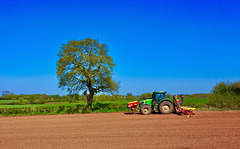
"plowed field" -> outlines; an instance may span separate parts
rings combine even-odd
[[[143,115],[138,114],[128,115],[121,113],[82,114],[62,115],[29,116],[15,117],[0,117],[0,148],[22,148],[27,149],[46,148],[44,149],[53,148],[105,148],[180,148],[184,149],[191,148],[240,148],[240,112],[203,112],[197,111],[195,116],[189,118],[180,116],[173,114],[165,115],[161,114]]]

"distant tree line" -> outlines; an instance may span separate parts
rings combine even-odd
[[[83,101],[86,102],[87,100],[86,96],[78,94],[64,95],[63,96],[57,95],[36,94],[27,95],[25,94],[17,95],[13,95],[15,94],[11,93],[10,94],[0,97],[0,100],[10,100],[13,102],[9,103],[4,103],[4,102],[1,104],[21,104],[19,105],[26,104],[43,104],[47,102],[62,102],[66,101],[70,103],[75,102]],[[93,101],[95,102],[102,101],[122,101],[126,100],[129,101],[134,100],[138,100],[139,96],[135,96],[131,94],[133,93],[129,93],[126,95],[112,95],[104,94],[94,95]]]
[[[0,97],[0,100],[11,100],[12,102],[12,104],[43,104],[47,102],[60,102],[67,101],[71,103],[71,102],[86,101],[86,97],[83,95],[78,94],[64,95],[63,96],[57,95],[36,94],[32,94],[30,95],[26,94],[16,95],[12,93],[9,91],[5,91],[2,93],[2,97]],[[103,101],[122,101],[126,100],[129,101],[133,100],[132,101],[144,98],[152,98],[152,93],[144,93],[140,95],[134,95],[130,92],[125,95],[114,95],[104,94],[94,95],[93,100],[94,102]],[[210,94],[193,94],[189,95],[185,95],[185,98],[200,98],[209,97]],[[170,94],[166,94],[166,98],[172,98],[172,95]]]
[[[2,93],[2,97],[0,97],[0,100],[9,100],[13,101],[9,104],[43,104],[47,102],[56,102],[67,101],[72,102],[74,100],[80,100],[80,96],[74,95],[66,95],[62,96],[58,95],[54,95],[38,94],[33,94],[29,95],[27,94],[15,95],[12,93],[11,93],[7,95]],[[4,103],[2,104],[8,104],[6,103],[2,102]]]

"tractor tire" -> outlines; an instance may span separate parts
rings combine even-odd
[[[160,103],[158,109],[159,112],[163,114],[170,114],[173,110],[173,104],[171,102],[167,101],[164,101]]]
[[[142,109],[140,110],[143,115],[146,115],[151,114],[152,110],[150,106],[148,105],[144,105],[140,108]]]

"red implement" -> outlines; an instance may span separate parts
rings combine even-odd
[[[129,102],[128,105],[128,113],[130,108],[133,112],[134,109],[135,113],[138,105],[138,101],[133,101],[135,102]]]
[[[195,108],[184,106],[180,106],[180,103],[179,103],[181,100],[180,101],[177,99],[177,95],[175,95],[173,96],[175,107],[175,112],[178,114],[183,115],[181,116],[185,115],[189,116],[187,117],[194,115],[196,114],[192,112],[197,108]],[[182,101],[183,101],[183,95],[182,97]]]

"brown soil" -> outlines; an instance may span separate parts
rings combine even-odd
[[[142,115],[138,114],[128,115],[121,113],[82,114],[62,115],[33,116],[13,117],[0,117],[0,148],[22,148],[27,149],[46,148],[180,148],[184,149],[195,148],[240,148],[240,111],[236,112],[203,112],[197,111],[195,116],[189,118],[180,116],[173,114],[166,115],[160,114]]]

